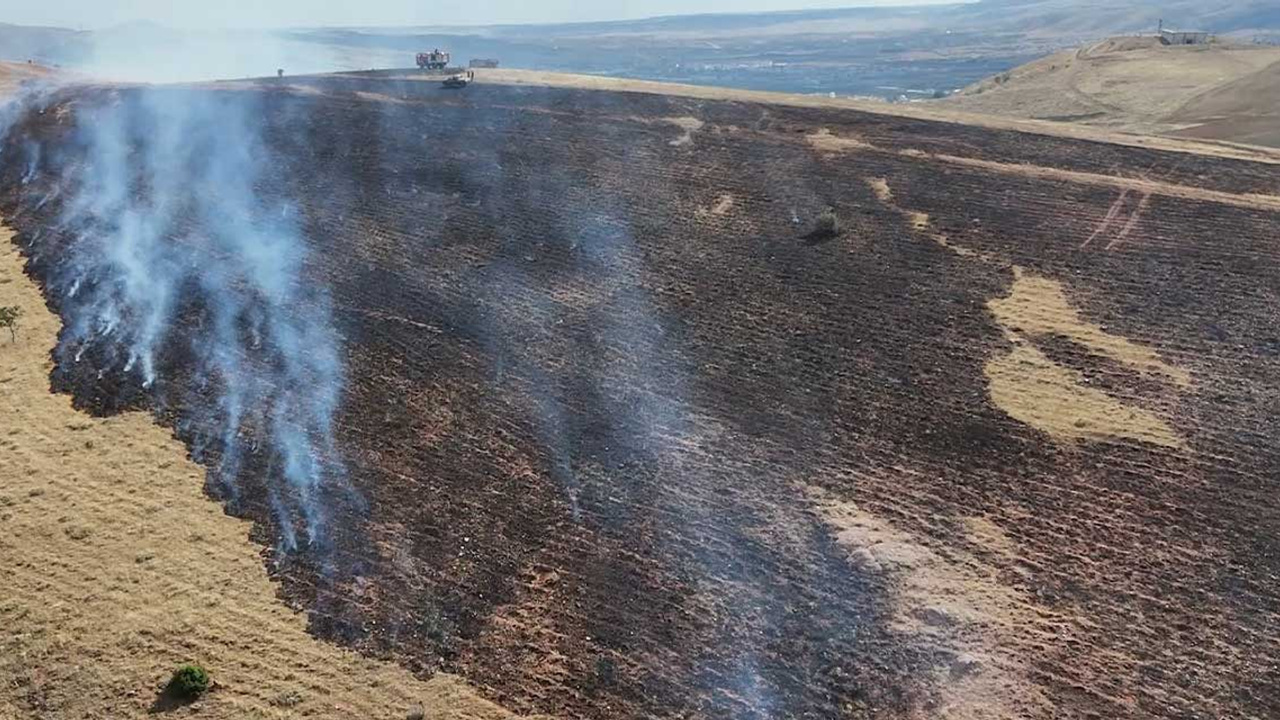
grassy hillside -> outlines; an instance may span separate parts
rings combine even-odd
[[[1280,147],[1280,57],[1277,62],[1230,82],[1209,88],[1184,104],[1168,117],[1168,121],[1188,125],[1177,133],[1186,137],[1207,138],[1226,138],[1243,142]]]
[[[1275,143],[1277,138],[1264,127],[1280,105],[1280,89],[1275,80],[1280,48],[1223,42],[1205,46],[1166,47],[1152,38],[1121,37],[1052,55],[988,79],[940,102],[939,106],[963,111],[1081,123],[1140,133],[1193,133],[1195,137],[1246,142]]]

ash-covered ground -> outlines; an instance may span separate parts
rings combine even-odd
[[[418,80],[330,77],[280,84],[62,90],[17,119],[0,154],[0,207],[65,328],[52,383],[93,413],[151,407],[210,469],[209,491],[256,525],[286,600],[311,613],[312,632],[425,672],[456,670],[514,710],[566,717],[884,717],[996,711],[1026,717],[1268,716],[1280,711],[1280,593],[1276,488],[1280,345],[1275,335],[1280,178],[1275,166],[848,112],[603,91],[477,85],[455,94]]]

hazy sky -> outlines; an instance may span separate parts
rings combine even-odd
[[[689,13],[759,11],[882,5],[913,5],[937,3],[944,0],[604,0],[497,0],[466,2],[462,0],[0,0],[0,22],[29,25],[50,25],[90,29],[143,20],[184,28],[221,27],[267,27],[333,25],[400,25],[429,24],[460,25],[618,19]]]

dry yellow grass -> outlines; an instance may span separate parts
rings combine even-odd
[[[576,74],[510,69],[485,69],[476,71],[476,82],[504,85],[553,87],[598,90],[623,93],[644,93],[736,102],[754,102],[785,106],[845,109],[882,115],[927,120],[1156,149],[1166,151],[1244,159],[1280,165],[1280,149],[1212,139],[1178,138],[1002,114],[992,111],[970,111],[942,102],[895,104],[872,100],[783,93]],[[393,73],[377,76],[388,81],[439,82],[439,76],[414,72]],[[208,89],[237,89],[252,86],[254,81],[241,80],[199,84]],[[281,86],[302,94],[315,94],[318,89],[303,81]],[[850,150],[850,137],[831,140],[832,150]],[[810,139],[816,145],[823,142],[824,133]]]
[[[930,216],[926,213],[915,211],[907,211],[906,215],[910,226],[914,230],[919,231],[923,231],[928,229],[930,225]]]
[[[1043,626],[1054,617],[1048,608],[1037,606],[1027,594],[1001,581],[996,571],[977,557],[951,546],[945,555],[935,552],[909,533],[851,503],[840,500],[818,488],[812,486],[807,490],[838,544],[847,550],[851,563],[865,573],[882,577],[890,588],[889,598],[893,605],[895,630],[946,651],[939,656],[951,659],[932,669],[941,700],[925,717],[953,720],[998,720],[1041,715],[1048,706],[1041,690],[1024,675],[1032,658],[1023,653],[1018,644],[1051,635]],[[1017,547],[995,524],[984,518],[968,518],[974,544],[1007,557],[1017,556]]]
[[[0,228],[0,306],[18,305],[24,313],[17,342],[0,341],[0,579],[0,718],[139,718],[147,716],[160,686],[177,664],[193,660],[206,666],[219,687],[183,716],[224,719],[304,717],[323,718],[404,718],[411,707],[421,704],[430,718],[498,719],[512,717],[455,677],[440,675],[423,682],[396,665],[365,658],[307,635],[305,618],[277,602],[275,585],[266,577],[259,548],[248,540],[249,524],[229,517],[202,494],[203,469],[187,459],[185,447],[143,413],[96,420],[74,410],[68,397],[49,393],[50,355],[60,324],[47,310],[39,291],[26,277],[8,231]]]
[[[990,396],[994,404],[1015,419],[1065,441],[1125,438],[1176,448],[1184,443],[1175,430],[1155,413],[1122,400],[1090,386],[1080,372],[1052,360],[1033,345],[1037,339],[1061,335],[1085,349],[1152,376],[1163,378],[1184,391],[1192,385],[1190,373],[1163,360],[1153,349],[1112,333],[1086,319],[1071,305],[1060,282],[1026,273],[1018,266],[1010,266],[1015,280],[1010,296],[988,300],[987,306],[1013,348],[989,360],[984,367]],[[955,254],[989,264],[1005,264],[998,259],[954,243],[943,234],[931,231],[929,215],[895,205],[892,189],[884,178],[867,178],[867,182],[879,200],[900,213],[912,231],[923,233]]]
[[[931,226],[931,218],[929,214],[919,211],[901,208],[893,200],[893,192],[886,180],[879,178],[873,178],[868,181],[879,200],[902,215],[908,226],[915,233],[924,235],[939,245],[958,255],[964,257],[981,259],[985,262],[996,262],[991,258],[976,252],[969,248],[952,243],[945,234],[934,231]]]
[[[0,98],[17,91],[23,81],[50,78],[54,75],[53,71],[40,65],[12,62],[0,62]]]
[[[825,128],[817,132],[807,135],[805,139],[814,148],[824,152],[837,153],[867,149],[875,149],[871,145],[859,138],[847,136],[838,136]],[[873,190],[876,186],[873,178],[872,183]],[[883,189],[888,189],[886,184]]]
[[[1183,441],[1168,423],[1153,413],[1090,387],[1078,371],[1054,362],[1031,343],[1038,337],[1060,335],[1096,353],[1147,374],[1164,378],[1185,389],[1191,385],[1190,374],[1165,362],[1152,349],[1112,334],[1082,318],[1069,303],[1059,282],[1028,274],[1014,266],[1015,281],[1009,297],[992,299],[986,304],[1014,347],[1007,353],[992,359],[984,366],[992,401],[1010,416],[1060,439],[1127,438],[1169,447],[1180,447]]]
[[[664,121],[680,128],[685,132],[682,136],[670,142],[671,146],[682,146],[692,143],[693,139],[693,134],[703,128],[705,124],[701,119],[689,116],[668,117]]]
[[[1149,133],[1174,132],[1189,124],[1179,117],[1185,105],[1222,89],[1230,95],[1233,84],[1264,71],[1280,60],[1280,48],[1248,45],[1163,46],[1154,38],[1116,38],[1083,48],[1054,54],[977,84],[935,105],[956,110],[1026,118],[1062,120],[1129,132]],[[1237,108],[1272,109],[1280,101],[1271,90],[1248,97],[1237,96]],[[1202,136],[1226,140],[1248,140],[1228,133]]]
[[[1191,153],[1243,158],[1261,162],[1280,163],[1280,150],[1230,143],[1138,135],[1076,124],[998,115],[985,112],[970,112],[941,103],[921,103],[895,104],[857,99],[757,91],[608,77],[510,69],[477,70],[477,81],[481,83],[562,87],[674,95],[700,99],[766,103],[799,107],[841,108],[879,114],[1002,129]],[[435,82],[435,78],[414,73],[396,76],[397,79]]]
[[[1012,417],[1057,438],[1091,440],[1123,437],[1169,447],[1178,447],[1183,443],[1176,432],[1154,413],[1124,403],[1086,384],[1079,373],[1054,362],[1033,346],[1019,340],[1010,353],[991,359],[985,366],[992,401]]]
[[[882,203],[889,204],[893,203],[893,192],[886,179],[879,177],[867,178],[867,183],[875,195]],[[827,134],[823,139],[824,142],[831,137],[829,130]],[[813,142],[812,135],[809,142]]]
[[[1015,281],[1012,292],[1008,297],[991,300],[987,306],[1004,328],[1019,335],[1062,335],[1093,351],[1149,374],[1161,375],[1184,387],[1191,385],[1190,373],[1164,361],[1154,350],[1108,332],[1101,327],[1082,318],[1069,302],[1060,283],[1045,277],[1030,274],[1014,267]]]
[[[837,136],[826,129],[805,136],[809,145],[823,153],[834,154],[863,151],[876,151],[895,152],[901,156],[978,169],[986,172],[1112,188],[1123,191],[1135,191],[1147,196],[1154,195],[1202,201],[1249,209],[1280,210],[1280,196],[1250,193],[1241,194],[1153,180],[1079,171],[1029,164],[1011,163],[936,153],[930,153],[914,148],[890,150],[867,143],[858,138]],[[878,195],[882,190],[876,188],[876,179],[869,180]]]
[[[1275,211],[1280,209],[1280,196],[1250,193],[1240,194],[1139,178],[1129,178],[1103,174],[1066,170],[1030,164],[1018,164],[941,154],[931,154],[908,150],[900,151],[903,155],[1009,175],[1069,182],[1080,184],[1135,191],[1148,195],[1156,195],[1215,203],[1235,207]]]

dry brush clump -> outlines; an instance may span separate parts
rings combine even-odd
[[[16,335],[17,325],[22,313],[22,309],[17,306],[8,306],[6,307],[0,307],[0,328],[5,328],[9,330],[11,338],[11,342],[16,342]]]
[[[819,214],[814,222],[811,230],[802,237],[809,244],[819,244],[834,239],[842,233],[841,223],[833,207],[827,207],[823,212]]]

